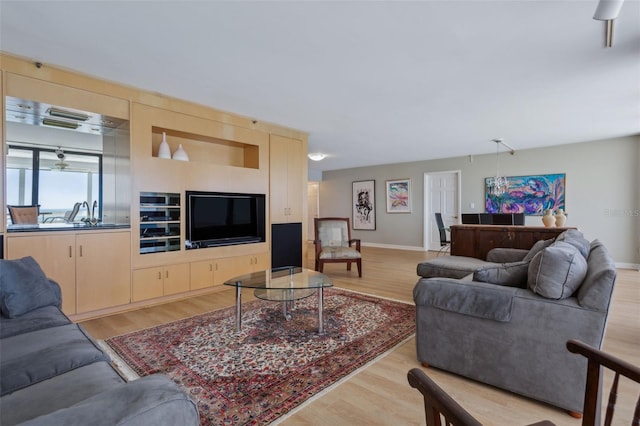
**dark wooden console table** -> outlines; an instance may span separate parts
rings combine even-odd
[[[554,238],[567,229],[577,229],[573,227],[566,227],[558,228],[554,227],[548,228],[541,226],[513,226],[491,225],[450,225],[451,237],[451,255],[464,256],[485,259],[489,250],[499,247],[510,248],[527,249],[531,248],[536,241]]]

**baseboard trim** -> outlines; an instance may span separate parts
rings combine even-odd
[[[372,243],[362,242],[361,245],[363,246],[379,248],[392,249],[404,250],[417,251],[429,251],[422,247],[410,246],[406,246],[386,244]]]
[[[640,264],[631,263],[617,262],[615,263],[616,267],[616,268],[623,269],[631,269],[635,270],[640,271]]]

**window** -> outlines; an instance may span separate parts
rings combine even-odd
[[[10,146],[7,155],[7,205],[27,205],[40,204],[40,210],[39,220],[43,221],[53,217],[64,217],[66,212],[71,210],[76,202],[82,202],[87,201],[90,206],[96,201],[99,209],[95,212],[95,217],[101,217],[102,205],[102,155],[86,153],[18,146]],[[87,210],[81,210],[75,220],[87,217]]]

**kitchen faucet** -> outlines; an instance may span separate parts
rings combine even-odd
[[[95,208],[96,210],[98,204],[97,200],[94,200],[92,205],[90,207],[89,201],[84,201],[82,205],[82,208],[86,206],[87,210],[87,217],[83,220],[86,222],[91,224],[95,224],[99,221],[95,218]]]

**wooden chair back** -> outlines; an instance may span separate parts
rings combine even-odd
[[[425,409],[426,423],[427,426],[442,426],[443,424],[447,426],[482,426],[482,424],[469,413],[452,398],[431,379],[419,368],[414,368],[409,371],[407,377],[411,387],[418,389],[423,395]],[[545,420],[528,425],[531,426],[556,426],[552,422]]]
[[[10,217],[13,224],[37,224],[38,222],[39,207],[37,205],[31,206],[11,206],[7,206],[9,213]]]
[[[619,379],[621,375],[640,384],[640,368],[629,363],[576,340],[569,340],[566,347],[570,352],[582,355],[587,358],[587,375],[583,411],[582,426],[596,426],[601,424],[600,418],[602,374],[604,368],[614,371],[614,377],[608,400],[605,416],[604,425],[608,426],[612,424],[618,390]],[[616,424],[623,424],[640,425],[640,396],[636,403],[632,422],[625,422],[616,420]]]
[[[419,368],[413,368],[408,373],[408,381],[410,385],[420,391],[423,395],[426,419],[426,426],[441,426],[443,417],[446,425],[461,426],[482,426],[482,424],[472,416],[442,389]]]

